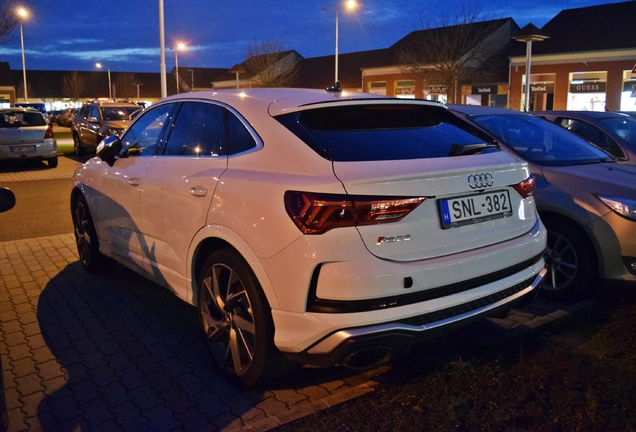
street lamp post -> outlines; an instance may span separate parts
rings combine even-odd
[[[524,111],[529,112],[530,92],[530,80],[532,44],[533,41],[539,42],[550,37],[540,31],[537,27],[530,23],[520,30],[513,38],[518,41],[526,43],[526,69],[525,90]]]
[[[107,71],[108,75],[108,86],[109,96],[109,100],[112,100],[112,92],[111,77],[110,70],[108,67]],[[96,63],[96,67],[99,69],[103,69],[101,68],[103,67],[101,63]]]
[[[175,49],[174,48],[175,54],[175,66],[176,86],[176,93],[179,94],[179,80],[178,61],[178,51],[180,50],[184,50],[186,46],[182,43],[178,43]]]
[[[340,7],[335,8],[335,80],[336,84],[339,80],[338,69],[338,53],[339,31],[339,15]],[[348,0],[346,3],[346,8],[349,10],[353,10],[356,6],[356,2],[353,0]],[[327,8],[323,8],[324,12],[328,10]]]
[[[24,46],[23,29],[23,20],[27,15],[27,11],[23,8],[18,9],[18,14],[20,17],[20,36],[21,42],[22,60],[23,74],[24,96],[24,102],[26,103],[28,98],[27,83],[26,73],[25,52]]]
[[[194,86],[194,74],[193,69],[189,69],[189,70],[191,74],[191,81],[192,85],[191,90],[193,92],[195,91]]]

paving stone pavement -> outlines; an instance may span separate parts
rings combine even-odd
[[[337,367],[326,369],[305,367],[297,369],[267,389],[241,390],[223,379],[213,366],[197,323],[195,308],[179,300],[168,291],[118,265],[108,275],[93,275],[85,272],[78,261],[72,233],[18,241],[0,242],[0,352],[11,431],[69,431],[74,430],[108,431],[129,430],[170,431],[174,430],[201,431],[266,430],[373,390],[378,378],[391,369],[391,364],[361,373]],[[566,314],[570,311],[551,303],[539,301],[531,310],[514,312],[505,320],[485,320],[452,333],[444,343],[466,346],[496,343]]]
[[[93,275],[85,272],[78,261],[73,234],[65,234],[0,243],[0,353],[9,420],[9,431],[264,431],[369,392],[395,368],[408,374],[409,361],[416,362],[416,356],[361,373],[338,367],[323,369],[308,367],[298,368],[267,388],[242,390],[223,379],[213,365],[197,322],[196,310],[162,288],[121,266],[104,275]],[[553,320],[585,305],[564,306],[539,300],[531,309],[514,311],[504,320],[483,320],[449,334],[442,344],[445,350],[495,344]],[[33,168],[39,175],[70,176],[79,162],[69,158],[61,158],[57,169]],[[27,169],[19,174],[0,172],[0,182],[24,180],[33,174]]]

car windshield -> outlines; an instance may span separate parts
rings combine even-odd
[[[103,119],[108,121],[117,120],[131,120],[137,112],[141,111],[141,107],[101,107],[102,115]]]
[[[485,144],[482,140],[450,123],[451,115],[444,107],[418,104],[357,104],[342,106],[319,108],[278,116],[278,120],[322,156],[330,160],[343,162],[356,161],[397,160],[444,157],[448,157],[454,144],[462,146],[473,144]],[[500,151],[497,149],[484,149],[483,152]]]
[[[10,128],[42,126],[46,126],[46,121],[40,112],[4,111],[0,113],[0,128]]]
[[[596,147],[563,128],[540,118],[530,115],[514,114],[492,114],[471,116],[472,120],[492,135],[502,144],[506,145],[527,161],[540,165],[563,166],[607,161],[612,158],[609,154]]]
[[[632,149],[636,149],[636,119],[629,117],[613,117],[609,118],[603,118],[599,120],[608,127],[630,145]]]

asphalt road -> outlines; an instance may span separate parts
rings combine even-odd
[[[7,241],[62,234],[72,232],[73,228],[70,210],[70,191],[72,186],[71,179],[48,179],[44,180],[16,181],[3,184],[11,189],[16,196],[16,205],[12,210],[0,214],[0,241]]]

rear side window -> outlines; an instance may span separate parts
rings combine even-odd
[[[453,144],[462,145],[484,143],[484,141],[450,123],[454,120],[444,107],[412,104],[364,104],[319,108],[278,116],[279,121],[323,157],[333,161],[356,161],[395,160],[448,157]],[[483,151],[499,151],[493,149]]]

